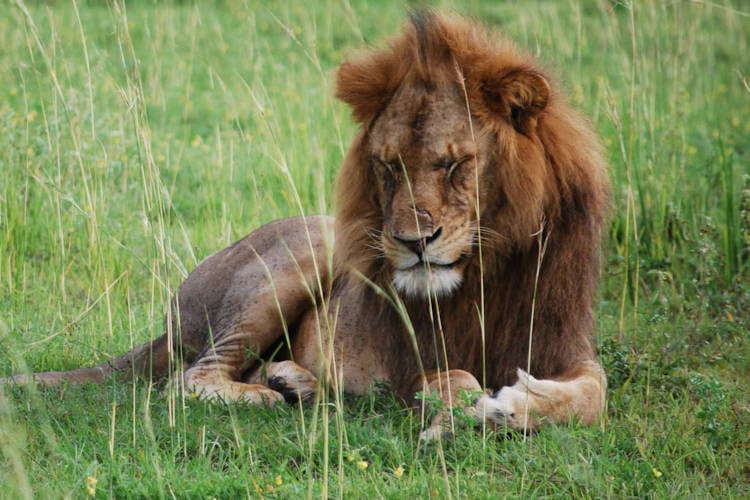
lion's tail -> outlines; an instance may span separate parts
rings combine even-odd
[[[100,383],[110,376],[115,375],[146,377],[164,377],[168,372],[170,367],[167,335],[158,338],[138,346],[124,354],[93,367],[80,368],[67,371],[60,371],[40,372],[29,375],[19,374],[4,379],[0,378],[0,383],[13,384],[25,384],[31,381],[50,386],[58,385],[65,381],[73,383],[82,383],[89,382]]]

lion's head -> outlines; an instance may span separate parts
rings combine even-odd
[[[337,96],[351,106],[354,118],[362,127],[345,161],[337,182],[337,265],[352,268],[383,285],[391,284],[405,297],[448,296],[463,284],[470,261],[477,262],[478,243],[500,256],[531,245],[545,221],[555,221],[566,203],[573,204],[577,184],[606,184],[595,139],[552,90],[549,77],[508,40],[492,36],[462,18],[425,12],[414,15],[401,36],[392,40],[388,48],[346,61],[337,72]],[[595,210],[603,212],[603,200],[595,200]]]

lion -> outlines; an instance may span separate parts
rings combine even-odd
[[[94,368],[11,377],[16,382],[100,381],[116,373],[163,377],[184,363],[184,386],[202,397],[259,404],[312,399],[325,387],[361,396],[382,383],[408,404],[417,405],[416,394],[433,394],[439,403],[422,437],[429,440],[450,433],[453,410],[473,414],[479,422],[502,428],[535,429],[546,423],[595,422],[605,407],[606,379],[595,350],[593,304],[599,277],[600,249],[610,196],[606,166],[598,139],[587,120],[570,108],[549,74],[511,41],[457,15],[420,10],[386,46],[347,59],[336,72],[336,96],[350,107],[359,129],[345,157],[335,184],[335,217],[311,216],[273,221],[201,262],[180,286],[168,312],[166,334]]]

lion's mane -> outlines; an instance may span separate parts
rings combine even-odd
[[[474,373],[486,386],[498,388],[514,382],[518,366],[526,367],[531,340],[531,372],[538,377],[556,376],[578,361],[594,358],[592,309],[599,269],[599,246],[609,202],[609,187],[601,148],[587,121],[569,107],[550,76],[509,40],[484,31],[463,18],[424,12],[415,14],[399,36],[385,48],[360,55],[345,62],[337,72],[337,96],[350,105],[361,128],[346,157],[335,188],[336,236],[334,256],[335,290],[362,281],[362,276],[386,290],[390,288],[382,255],[372,248],[372,235],[383,230],[384,217],[377,199],[376,181],[362,150],[369,126],[387,105],[399,85],[429,85],[437,79],[452,79],[463,86],[476,134],[493,134],[493,150],[479,153],[493,157],[494,172],[480,181],[479,219],[485,234],[464,273],[464,282],[455,295],[435,300],[432,308],[423,300],[403,299],[416,335],[410,338],[401,318],[373,291],[363,291],[363,299],[372,301],[372,320],[384,323],[383,327],[403,332],[393,340],[393,382],[397,391],[410,384],[398,377],[414,372],[421,363],[426,369],[459,367]],[[549,87],[539,89],[536,80],[525,80],[527,74],[543,75]],[[421,361],[410,355],[412,338],[418,342]],[[506,126],[509,115],[514,126]],[[439,310],[440,322],[434,321]]]

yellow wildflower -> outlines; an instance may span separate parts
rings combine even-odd
[[[90,496],[95,496],[96,492],[96,485],[98,481],[98,479],[94,477],[90,476],[89,475],[86,479],[86,487],[87,491]]]
[[[400,478],[403,476],[404,472],[404,471],[403,467],[399,465],[394,471],[394,475],[398,478]]]
[[[357,462],[357,467],[361,470],[365,470],[369,466],[368,462],[364,460],[361,460]]]
[[[654,476],[654,477],[658,478],[662,476],[662,472],[656,469],[657,468],[652,468],[652,472]]]

